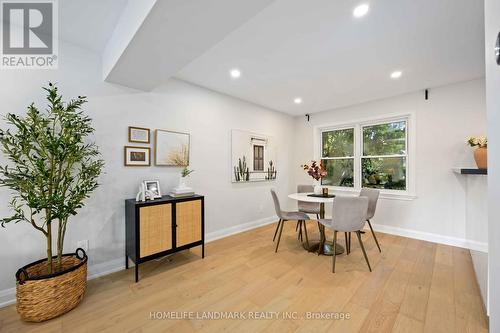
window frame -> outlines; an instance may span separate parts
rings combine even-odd
[[[348,159],[353,160],[353,171],[354,181],[356,181],[356,169],[355,165],[356,159],[356,149],[355,145],[356,141],[355,139],[356,133],[356,128],[353,126],[342,126],[344,127],[332,128],[326,128],[321,130],[320,135],[320,157],[317,161],[328,160],[346,160]],[[323,157],[323,133],[328,132],[335,131],[348,130],[353,129],[353,152],[352,156],[334,157]],[[334,186],[326,185],[321,185],[331,188],[351,189],[355,188],[355,183],[353,187]]]
[[[322,185],[335,192],[350,194],[354,195],[360,192],[362,185],[362,159],[373,157],[406,157],[406,190],[400,190],[380,189],[381,198],[390,199],[412,200],[416,198],[415,175],[415,158],[416,134],[415,130],[416,118],[413,112],[388,115],[384,115],[377,117],[361,119],[346,122],[318,125],[314,127],[314,159],[320,161],[323,159],[322,146],[322,133],[335,130],[354,128],[354,166],[354,187],[346,187]],[[406,121],[406,155],[363,156],[363,128],[365,127],[389,123],[400,121]],[[341,158],[323,158],[325,159],[345,159],[349,157],[343,157]]]

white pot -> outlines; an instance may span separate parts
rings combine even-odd
[[[321,186],[319,181],[315,181],[313,185],[314,185],[314,194],[318,194],[316,195],[322,194],[322,186]]]
[[[188,177],[184,177],[180,176],[179,181],[178,189],[183,189],[187,188],[186,183],[186,178]]]

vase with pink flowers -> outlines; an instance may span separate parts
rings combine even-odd
[[[321,162],[319,163],[313,160],[310,164],[306,163],[300,166],[307,172],[307,174],[310,176],[314,179],[314,193],[317,194],[322,194],[321,179],[327,176],[327,172],[322,163]]]

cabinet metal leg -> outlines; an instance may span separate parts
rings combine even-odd
[[[202,244],[202,260],[205,256],[205,246],[206,245]]]
[[[138,272],[139,265],[137,262],[135,265],[135,282],[137,283],[139,279]]]
[[[126,253],[125,258],[125,266],[127,270],[129,267],[128,259],[128,255]]]

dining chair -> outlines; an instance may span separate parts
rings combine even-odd
[[[337,234],[339,232],[355,232],[370,272],[372,271],[364,246],[362,242],[360,232],[363,228],[365,223],[368,209],[369,199],[363,196],[361,197],[341,197],[337,196],[333,204],[332,219],[320,219],[319,222],[326,227],[332,229],[334,233],[333,240],[333,257],[332,272],[335,273]]]
[[[316,215],[316,219],[319,220],[320,209],[320,205],[321,204],[312,202],[298,201],[298,211],[301,212],[308,214],[312,214]],[[297,193],[313,193],[314,191],[314,186],[312,185],[298,185],[297,188]],[[302,223],[298,221],[296,225],[296,232],[301,224]],[[298,238],[302,239],[302,232],[299,232]],[[307,222],[301,222],[305,224]]]
[[[368,202],[368,208],[367,212],[366,221],[368,224],[379,251],[381,253],[381,249],[377,238],[375,234],[370,221],[373,217],[375,213],[378,200],[380,191],[376,189],[364,188],[362,188],[360,193],[360,197],[367,197],[369,201]]]
[[[309,247],[307,231],[306,227],[304,222],[309,219],[308,215],[302,212],[290,212],[282,211],[279,200],[276,193],[274,189],[271,189],[271,193],[273,200],[276,213],[279,219],[279,221],[274,234],[273,241],[274,242],[279,229],[278,239],[275,251],[277,253],[282,233],[284,222],[297,220],[301,227],[301,233],[302,231],[302,226],[304,227],[304,231],[306,239],[307,246]]]

